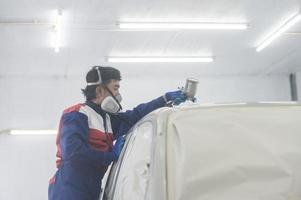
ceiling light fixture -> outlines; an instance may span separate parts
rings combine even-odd
[[[247,24],[235,23],[209,23],[189,22],[119,22],[118,24],[120,29],[194,29],[215,30],[245,30],[248,28]]]
[[[154,63],[164,63],[168,62],[191,63],[207,62],[212,62],[214,61],[213,57],[108,57],[107,60],[107,62],[118,63],[146,63],[150,62]]]
[[[62,20],[62,11],[58,10],[56,12],[56,19],[54,25],[54,49],[57,54],[60,50],[61,44],[61,36]]]
[[[277,31],[275,31],[263,40],[260,44],[256,49],[257,52],[259,52],[269,45],[269,44],[283,33],[286,31],[295,24],[301,19],[301,15],[299,14],[298,14],[292,18],[288,20],[282,25],[275,30]]]
[[[10,130],[10,134],[13,135],[56,135],[57,133],[57,131],[55,130]]]

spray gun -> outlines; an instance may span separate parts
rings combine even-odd
[[[185,86],[184,90],[182,87],[182,90],[185,96],[187,96],[187,100],[193,101],[194,102],[196,100],[195,97],[197,89],[198,81],[197,79],[193,78],[188,78],[187,77]]]
[[[194,78],[187,78],[186,81],[185,87],[178,87],[183,95],[183,98],[177,98],[167,104],[169,106],[173,106],[178,105],[183,102],[187,100],[194,102],[196,101],[195,95],[197,90],[198,80]]]

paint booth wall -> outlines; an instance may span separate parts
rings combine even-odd
[[[85,83],[82,77],[61,78],[53,77],[45,77],[41,78],[33,77],[13,77],[11,78],[4,78],[0,79],[0,88],[3,92],[0,98],[0,107],[1,111],[0,122],[0,130],[7,129],[56,129],[61,114],[64,108],[80,102],[85,102],[80,89],[85,87]],[[200,103],[213,102],[246,102],[269,101],[290,101],[289,77],[284,75],[282,76],[232,76],[200,77],[198,91],[196,96]],[[122,103],[125,109],[130,109],[140,103],[148,101],[163,94],[168,91],[176,90],[180,86],[184,86],[186,77],[176,78],[161,78],[151,77],[129,78],[124,77],[121,83],[121,92],[124,99]]]

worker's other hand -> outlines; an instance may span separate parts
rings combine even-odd
[[[116,160],[117,160],[121,152],[125,142],[125,138],[121,136],[117,138],[115,144],[113,148],[113,151],[116,156]]]
[[[178,90],[176,91],[168,92],[165,94],[165,98],[167,102],[168,102],[172,101],[174,105],[179,105],[181,103],[186,101],[187,100],[187,96],[181,91],[183,90]]]

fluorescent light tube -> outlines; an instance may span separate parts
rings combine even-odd
[[[57,54],[60,50],[61,42],[61,35],[62,19],[62,12],[58,10],[56,12],[56,20],[54,26],[54,32],[55,36],[54,41],[54,49]]]
[[[12,135],[56,135],[57,133],[57,131],[55,130],[11,130],[10,133]]]
[[[212,62],[215,60],[211,57],[108,57],[107,60],[108,62],[119,63],[129,63],[127,62],[136,63],[157,62],[163,62],[161,63],[168,62],[178,62],[183,63],[188,62],[186,63],[203,62]]]
[[[224,30],[246,30],[247,28],[247,24],[233,23],[207,23],[187,22],[119,22],[119,28],[122,29],[196,29],[219,30],[217,29]]]
[[[299,14],[298,14],[284,23],[283,25],[276,29],[276,31],[271,34],[266,38],[261,43],[256,49],[257,52],[259,52],[270,44],[270,43],[295,24],[301,19],[301,15]]]

